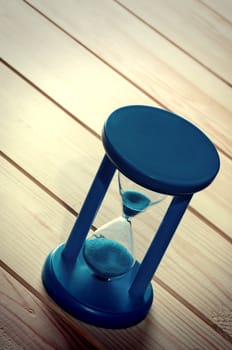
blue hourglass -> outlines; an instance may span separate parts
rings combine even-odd
[[[187,120],[168,111],[148,106],[126,106],[114,111],[105,122],[102,134],[102,139],[105,150],[105,154],[68,239],[66,243],[60,245],[49,254],[44,265],[42,277],[45,288],[50,295],[58,304],[75,317],[93,325],[108,328],[124,328],[137,324],[146,316],[152,304],[153,298],[152,278],[194,193],[203,189],[209,185],[218,173],[220,164],[216,148],[205,134]],[[134,252],[134,246],[131,222],[133,217],[162,200],[167,194],[173,197],[171,202],[157,231],[141,262],[137,262]],[[122,215],[99,228],[89,238],[88,233],[116,170],[118,170],[118,182],[122,205]]]

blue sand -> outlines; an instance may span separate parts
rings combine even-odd
[[[87,264],[88,264],[95,273],[99,277],[107,279],[121,275],[127,272],[132,267],[133,263],[133,257],[124,246],[115,241],[102,237],[86,240],[83,251],[83,254]]]
[[[149,198],[143,194],[139,192],[131,190],[126,190],[121,193],[122,197],[123,205],[123,213],[127,216],[134,216],[136,215],[147,208],[150,204],[151,203]]]

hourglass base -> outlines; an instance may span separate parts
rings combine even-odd
[[[128,292],[129,287],[134,276],[139,266],[137,262],[129,272],[120,277],[114,278],[111,280],[103,280],[96,277],[92,271],[86,264],[81,253],[79,255],[76,263],[72,264],[64,263],[62,256],[64,245],[58,247],[48,256],[43,269],[42,277],[45,288],[54,301],[73,316],[87,323],[106,328],[126,328],[135,325],[145,318],[151,306],[153,298],[153,292],[151,284],[148,287],[143,298],[136,298],[131,296]]]

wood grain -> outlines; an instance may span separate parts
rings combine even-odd
[[[95,346],[97,342],[88,334],[89,340],[80,333],[74,332],[71,328],[49,309],[38,299],[2,268],[0,268],[0,350],[10,349],[15,350],[21,349],[36,350],[69,350],[73,349],[88,350],[101,349]]]
[[[152,26],[156,30],[181,49],[203,65],[216,75],[221,78],[231,86],[232,82],[231,60],[232,50],[232,26],[217,13],[200,1],[192,0],[178,0],[156,1],[155,5],[149,0],[140,0],[135,3],[131,0],[122,0],[121,3],[131,10],[137,15]],[[220,2],[220,8],[223,8],[223,4]]]
[[[8,79],[7,91],[10,92],[11,99],[18,102],[15,106],[3,99],[1,104],[4,108],[4,114],[8,115],[8,119],[1,119],[1,149],[13,159],[17,160],[21,166],[44,185],[51,190],[63,201],[78,212],[103,154],[103,149],[99,140],[92,135],[80,125],[64,115],[64,113],[28,85],[7,70],[1,69]],[[178,294],[184,296],[196,309],[200,309],[210,320],[224,308],[231,314],[231,269],[232,263],[230,251],[232,246],[223,239],[212,229],[188,211],[165,258],[165,263],[161,264],[157,275],[173,290]],[[158,226],[167,203],[163,202],[163,206],[158,206],[146,214],[139,216],[135,223],[135,233],[138,259],[142,257],[152,237],[153,227]],[[98,227],[118,215],[121,211],[116,180],[115,178],[94,224]],[[68,230],[61,225],[58,231],[64,241],[71,229],[71,225],[68,226]],[[36,203],[28,204],[31,212],[37,213]],[[53,231],[49,225],[47,229],[50,238]],[[50,214],[44,211],[38,217],[46,216]],[[6,251],[11,239],[10,235],[5,247]],[[23,99],[23,95],[30,96],[30,101]],[[59,242],[55,240],[50,249],[56,246]],[[47,116],[45,121],[41,118],[41,114]],[[38,244],[42,250],[43,244],[38,240]],[[44,245],[49,237],[45,237]],[[17,95],[12,92],[17,90]],[[43,261],[39,261],[42,267]],[[58,220],[56,225],[60,225]]]
[[[4,206],[0,214],[2,223],[1,232],[5,232],[7,226],[8,236],[1,235],[1,255],[3,262],[7,262],[7,268],[19,276],[28,288],[39,296],[43,302],[47,303],[60,313],[59,309],[55,304],[50,302],[41,284],[40,272],[45,258],[49,251],[57,244],[62,241],[62,236],[69,230],[74,218],[63,208],[7,162],[1,159],[1,196],[5,187],[3,200]],[[135,347],[143,349],[189,349],[198,348],[208,350],[214,349],[227,350],[231,348],[231,344],[181,303],[174,298],[156,283],[156,301],[148,317],[137,326],[127,330],[117,331],[108,331],[88,326],[83,323],[70,319],[74,328],[83,328],[83,331],[87,331],[109,349],[131,349]],[[14,202],[14,211],[10,209]]]
[[[215,11],[222,16],[230,23],[232,23],[232,2],[229,0],[220,0],[222,1],[216,0],[199,0],[201,3],[207,6]]]
[[[0,265],[3,269],[0,274],[0,349],[63,349],[90,348],[102,350],[127,349],[163,350],[232,349],[232,264],[231,245],[232,241],[231,160],[232,95],[231,84],[231,3],[227,0],[180,0],[161,2],[118,0],[77,0],[58,1],[28,0],[0,0],[0,103],[1,107],[0,126],[0,198],[1,202],[0,221]],[[41,280],[41,270],[48,252],[67,238],[104,152],[100,139],[101,130],[105,119],[114,109],[126,104],[143,104],[164,107],[186,117],[208,134],[220,151],[221,170],[213,184],[195,196],[152,282],[155,290],[155,301],[147,318],[135,327],[118,331],[99,329],[75,320],[58,307],[45,293]],[[164,202],[135,218],[134,225],[137,258],[141,259],[171,199],[167,198]],[[95,228],[118,215],[121,211],[115,177],[94,223]]]
[[[64,9],[61,1],[41,1],[33,0],[29,2],[37,7],[56,23],[67,31],[86,47],[86,46],[110,65],[135,84],[151,98],[148,104],[158,103],[186,117],[207,133],[218,146],[231,156],[231,140],[229,131],[232,126],[231,118],[232,106],[232,90],[220,80],[191,58],[133,16],[117,4],[107,0],[99,1],[97,7],[92,0],[80,0],[76,2],[68,0]],[[57,37],[50,28],[49,21],[47,24],[39,17],[28,9],[20,7],[16,10],[15,6],[8,5],[8,14],[15,23],[15,12],[22,11],[22,16],[34,16],[38,26],[47,26],[47,32],[46,41],[52,41],[48,46],[55,45],[53,35],[62,47],[62,32]],[[19,53],[22,58],[19,65],[9,53],[7,47],[3,55],[9,62],[13,62],[28,77],[32,75],[31,65],[23,53]],[[21,31],[20,38],[15,39],[27,50],[33,45],[31,35],[19,28],[16,35]],[[36,76],[33,80],[50,94],[54,95],[55,90],[51,91],[46,83]],[[65,106],[77,115],[84,116],[80,112],[65,103],[64,98],[56,94]],[[38,63],[38,53],[34,59],[33,65],[41,69],[41,59],[45,59],[45,53]],[[66,47],[63,54],[64,60],[68,52]],[[99,132],[97,126],[92,120],[92,126]],[[53,65],[47,74],[51,74],[55,67]],[[136,100],[137,105],[143,103],[140,99]],[[67,80],[67,76],[62,83],[64,85]],[[78,72],[72,71],[76,77]],[[96,71],[93,76],[97,78]],[[124,90],[119,93],[124,95]],[[49,58],[52,54],[47,53]],[[78,12],[78,22],[76,17]],[[48,62],[43,69],[47,67]],[[116,84],[112,81],[113,86]],[[101,116],[105,116],[104,112]]]
[[[11,72],[3,64],[0,71],[4,89],[0,89],[1,111],[9,118],[0,120],[1,149],[5,151],[11,158],[16,160],[35,177],[54,192],[73,208],[78,211],[103,155],[103,147],[97,138],[90,138],[88,133],[76,123],[37,92]],[[221,170],[217,178],[211,186],[194,197],[191,206],[232,239],[232,233],[231,215],[232,207],[230,185],[232,181],[231,162],[221,153]],[[109,214],[104,218],[114,217],[115,213],[111,208],[115,208],[120,213],[119,201],[111,205],[115,200],[109,198],[104,206],[108,206]],[[117,199],[117,187],[115,183],[113,190]],[[103,118],[99,116],[98,121],[104,123]],[[97,221],[97,225],[103,223]],[[86,150],[86,145],[90,146]],[[80,179],[85,179],[82,183]],[[220,211],[220,216],[216,215]],[[32,147],[28,147],[31,143]]]
[[[74,114],[94,130],[101,131],[102,127],[101,116],[107,116],[115,109],[122,105],[141,103],[142,104],[151,104],[151,100],[127,81],[122,79],[120,76],[81,46],[76,44],[73,40],[59,30],[27,5],[21,1],[14,0],[10,1],[0,0],[0,29],[1,57],[6,60],[48,94],[56,101]]]

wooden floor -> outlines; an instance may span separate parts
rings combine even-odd
[[[231,148],[232,112],[232,0],[65,0],[0,0],[0,135],[1,165],[0,198],[1,202],[0,221],[0,256],[1,260],[0,289],[0,349],[41,349],[76,349],[209,350],[232,350],[232,177]],[[100,138],[103,122],[114,109],[127,104],[143,104],[161,107],[182,115],[206,132],[218,149],[221,161],[220,173],[212,185],[195,196],[153,280],[155,299],[148,317],[137,326],[123,330],[105,330],[90,326],[71,318],[50,300],[41,284],[41,270],[47,254],[61,242],[66,240],[104,152]],[[168,200],[137,217],[134,224],[137,258],[141,259],[164,212]],[[115,178],[94,223],[96,227],[119,215],[121,209]]]

